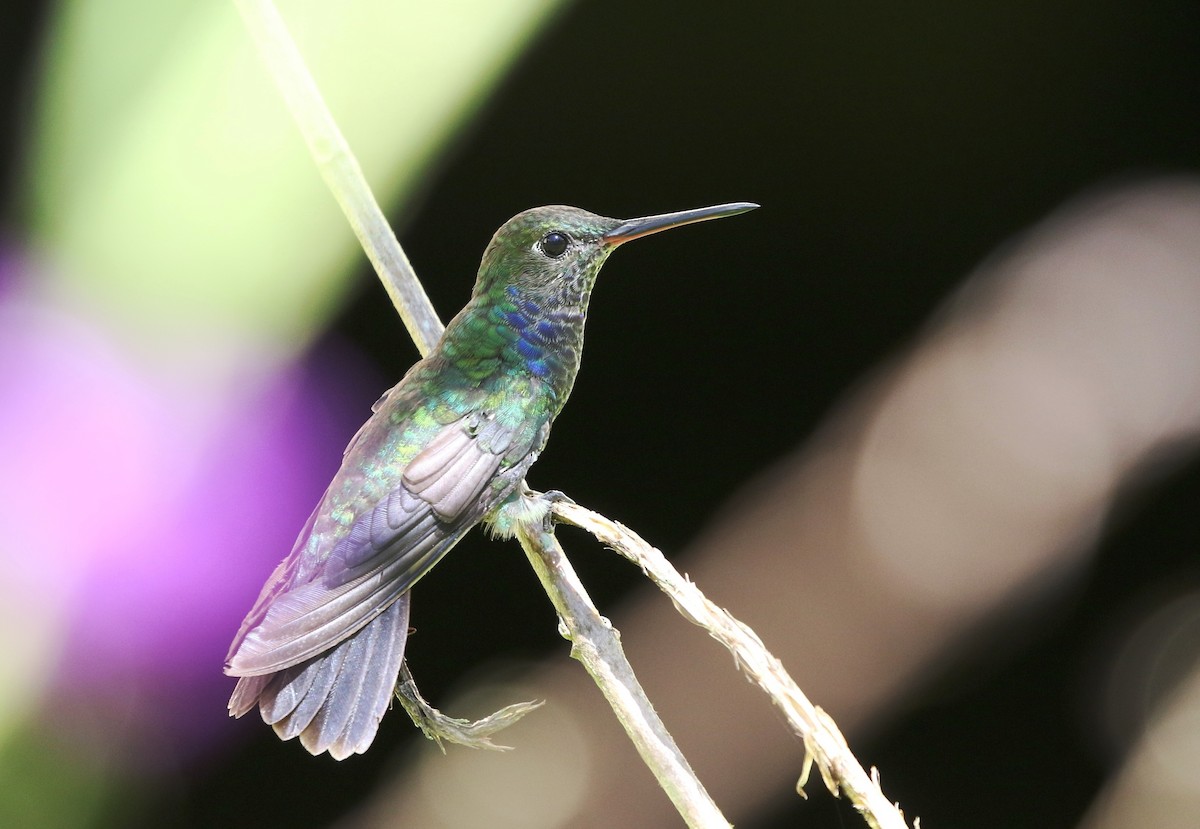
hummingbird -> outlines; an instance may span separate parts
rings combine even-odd
[[[296,737],[315,756],[327,751],[338,761],[369,748],[392,698],[408,635],[411,587],[475,525],[484,522],[496,535],[509,535],[536,507],[525,494],[524,477],[544,448],[552,424],[572,390],[580,364],[586,315],[596,276],[612,251],[624,242],[686,224],[744,213],[759,205],[740,202],[628,220],[611,219],[569,206],[543,206],[517,214],[496,232],[485,250],[470,301],[449,323],[437,345],[373,406],[373,414],[347,445],[340,468],[286,557],[275,569],[236,634],[225,663],[225,674],[239,678],[228,707],[235,718],[258,707],[263,718],[284,741]]]

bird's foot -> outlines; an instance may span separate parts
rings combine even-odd
[[[523,486],[520,490],[505,503],[496,509],[488,521],[489,528],[492,535],[499,538],[509,538],[515,535],[518,525],[538,526],[545,531],[552,531],[554,519],[552,509],[553,505],[557,503],[576,504],[571,498],[557,489],[542,493]]]
[[[510,499],[495,510],[488,521],[491,534],[499,538],[510,538],[514,536],[519,526],[545,526],[550,519],[552,501],[545,498],[543,494],[523,486]]]
[[[547,501],[551,504],[560,503],[577,506],[575,501],[560,490],[551,490],[540,494],[541,498]],[[538,496],[531,491],[531,495]]]

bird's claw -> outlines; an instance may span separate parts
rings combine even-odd
[[[542,498],[552,504],[561,503],[573,506],[577,505],[575,501],[560,490],[549,490],[542,494]]]

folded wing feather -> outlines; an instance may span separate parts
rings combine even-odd
[[[246,677],[269,674],[289,668],[327,651],[371,622],[400,597],[480,518],[487,507],[506,492],[495,493],[489,499],[480,497],[496,476],[503,456],[487,449],[463,420],[446,425],[406,467],[401,485],[354,521],[348,533],[338,541],[308,582],[294,583],[297,557],[305,554],[307,537],[301,538],[289,559],[282,563],[268,583],[234,643],[225,673]],[[312,519],[305,532],[312,532]]]

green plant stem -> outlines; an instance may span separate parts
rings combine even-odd
[[[259,52],[297,125],[324,180],[342,209],[422,356],[429,353],[440,338],[443,326],[367,183],[360,167],[326,105],[272,0],[234,0]]]

